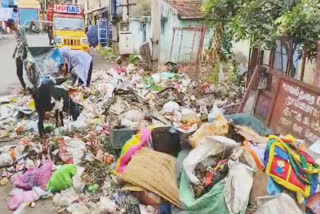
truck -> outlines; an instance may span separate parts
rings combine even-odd
[[[47,18],[49,23],[51,23],[48,30],[49,32],[49,37],[52,44],[54,44],[60,48],[63,47],[69,47],[73,50],[81,50],[87,52],[90,50],[87,36],[85,31],[84,16],[84,9],[80,5],[68,4],[50,4],[48,10]]]

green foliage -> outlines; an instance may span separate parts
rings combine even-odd
[[[259,47],[263,49],[274,49],[276,40],[280,37],[289,37],[294,44],[301,44],[312,54],[315,50],[315,42],[319,40],[320,30],[320,5],[319,0],[240,0],[208,0],[203,6],[203,11],[206,15],[208,21],[214,25],[222,23],[226,29],[224,33],[229,32],[236,41],[247,39],[251,40],[253,46]]]
[[[151,16],[151,0],[137,0],[136,3],[136,4],[133,8],[133,9],[132,13],[133,17],[139,18],[143,16]]]
[[[104,57],[105,58],[110,60],[115,58],[116,57],[113,53],[113,52],[112,48],[106,47],[100,47],[99,50],[100,52]]]

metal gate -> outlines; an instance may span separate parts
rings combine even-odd
[[[184,63],[198,64],[200,63],[204,42],[206,32],[206,28],[204,27],[183,27],[181,28],[173,28],[173,34],[170,52],[169,55],[169,61]]]

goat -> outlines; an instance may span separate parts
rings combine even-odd
[[[60,115],[61,125],[64,126],[63,119],[63,112],[66,112],[67,114],[71,114],[73,120],[77,120],[81,112],[80,105],[75,103],[69,96],[68,92],[62,88],[56,87],[54,83],[49,83],[45,84],[42,84],[35,90],[31,93],[36,105],[36,110],[39,116],[38,127],[40,137],[42,138],[44,133],[44,129],[43,122],[45,118],[45,112],[55,111],[56,127],[58,127],[59,123],[59,117]]]

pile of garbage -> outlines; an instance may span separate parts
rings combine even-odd
[[[32,97],[14,92],[10,95],[0,98],[0,186],[12,183],[14,187],[8,206],[11,210],[21,211],[28,206],[34,207],[37,200],[51,198],[58,212],[81,213],[134,213],[149,214],[217,213],[221,214],[252,213],[260,214],[267,213],[303,213],[307,211],[317,213],[320,191],[318,179],[320,168],[318,164],[320,159],[319,142],[306,149],[301,142],[292,136],[274,136],[272,131],[256,118],[246,114],[235,114],[227,108],[240,102],[241,95],[232,92],[222,98],[215,87],[211,85],[200,85],[189,78],[186,74],[167,71],[151,74],[130,63],[127,67],[113,68],[107,71],[94,70],[91,88],[73,88],[68,81],[60,86],[68,90],[73,100],[85,107],[76,122],[67,117],[64,127],[55,127],[53,114],[46,114],[45,129],[48,135],[43,139],[39,138],[37,124],[38,118]]]

